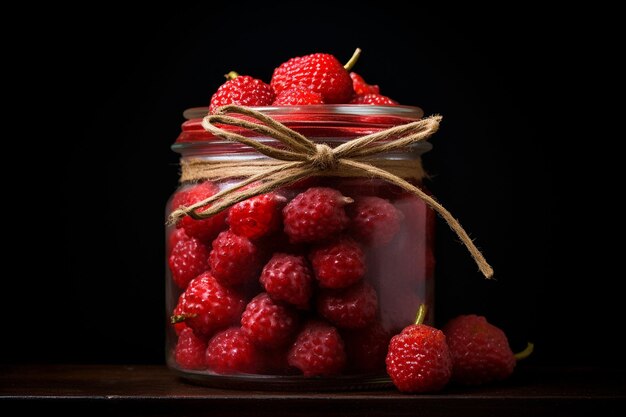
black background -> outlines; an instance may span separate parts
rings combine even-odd
[[[585,51],[584,29],[560,12],[552,14],[528,4],[508,11],[473,5],[457,6],[422,4],[406,9],[394,2],[346,4],[324,2],[298,7],[293,3],[216,3],[151,8],[139,12],[118,8],[71,10],[80,17],[53,18],[41,26],[41,38],[22,54],[35,55],[24,84],[43,87],[29,92],[27,99],[49,117],[47,128],[32,129],[33,118],[28,118],[20,131],[19,158],[32,142],[46,169],[22,192],[49,197],[8,225],[20,259],[7,257],[19,273],[6,273],[8,285],[2,293],[5,343],[0,344],[1,362],[163,363],[164,316],[163,241],[164,203],[177,184],[177,156],[168,148],[178,134],[184,108],[205,105],[230,69],[269,81],[274,67],[291,57],[316,52],[330,52],[345,62],[358,45],[364,52],[355,70],[395,100],[444,115],[443,126],[432,142],[436,148],[423,159],[434,180],[428,186],[464,225],[496,270],[495,281],[485,281],[453,234],[440,222],[437,237],[437,323],[461,313],[482,313],[508,333],[514,350],[520,350],[529,339],[537,344],[533,362],[545,364],[624,364],[615,338],[613,284],[623,276],[600,267],[610,251],[602,251],[595,231],[608,221],[593,214],[587,179],[595,174],[586,161],[590,151],[572,145],[571,125],[582,121],[581,113],[565,110],[573,91],[581,92],[585,80],[573,76],[569,53]]]

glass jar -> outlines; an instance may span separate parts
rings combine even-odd
[[[306,178],[262,196],[253,197],[207,219],[195,220],[187,216],[166,229],[166,311],[168,319],[166,345],[167,365],[182,376],[207,385],[234,388],[302,390],[376,388],[389,384],[384,363],[389,339],[414,321],[420,304],[434,305],[433,211],[418,197],[384,181],[363,176],[322,175]],[[421,119],[423,113],[418,107],[396,106],[323,105],[319,106],[255,108],[312,140],[332,147],[358,137]],[[268,158],[249,146],[221,139],[205,131],[201,124],[206,108],[187,109],[181,133],[172,149],[181,154],[181,166],[193,161],[226,161],[245,168]],[[166,215],[179,206],[192,204],[242,181],[241,175],[225,173],[222,178],[183,182],[167,203]],[[428,142],[420,142],[406,149],[374,156],[378,162],[401,162],[412,169],[404,178],[423,189],[420,156],[432,147]],[[268,145],[280,146],[280,141],[257,135],[256,139]],[[425,323],[433,323],[431,313]]]

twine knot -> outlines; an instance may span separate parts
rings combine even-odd
[[[379,178],[406,190],[422,200],[442,217],[457,235],[473,257],[481,272],[488,278],[492,278],[493,270],[465,230],[446,208],[418,187],[405,180],[400,174],[396,175],[373,160],[372,156],[403,149],[426,139],[437,131],[442,116],[436,115],[353,139],[332,148],[325,144],[318,144],[259,111],[236,105],[228,105],[218,109],[214,114],[207,115],[202,121],[203,129],[218,137],[248,145],[273,161],[268,164],[229,162],[221,162],[217,164],[202,160],[183,165],[183,170],[199,170],[213,164],[212,170],[234,169],[239,172],[237,176],[246,178],[231,188],[223,190],[208,198],[185,207],[179,207],[170,214],[168,224],[174,224],[187,214],[195,219],[207,218],[226,209],[239,202],[257,195],[263,194],[314,175],[323,175],[325,171],[333,171],[332,176],[350,173],[371,178]],[[272,138],[282,143],[284,147],[269,146],[257,139],[220,128],[217,124],[239,127],[265,138]],[[228,116],[228,113],[235,113],[248,118]]]
[[[316,152],[308,158],[310,162],[321,171],[330,170],[335,170],[338,165],[338,161],[336,156],[332,149],[326,144],[316,144],[315,149]]]

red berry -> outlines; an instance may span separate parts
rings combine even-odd
[[[332,54],[317,53],[301,57],[292,58],[275,69],[270,83],[274,90],[278,94],[291,87],[298,86],[321,94],[325,103],[347,103],[353,95],[352,81],[347,70]]]
[[[205,358],[207,345],[206,341],[198,337],[194,334],[193,330],[189,328],[185,328],[180,333],[174,353],[174,357],[177,364],[184,369],[200,370],[206,368],[206,362]]]
[[[361,76],[354,72],[350,72],[350,76],[352,80],[353,84],[353,88],[356,95],[373,94],[380,94],[380,90],[378,85],[368,85],[365,81]]]
[[[395,236],[398,232],[404,216],[396,207],[387,200],[379,197],[371,196],[364,196],[356,199],[354,204],[349,207],[349,213],[352,220],[351,226],[351,230],[355,237],[373,246],[380,246],[388,244]]]
[[[302,309],[307,309],[313,290],[313,280],[311,272],[303,256],[293,255],[282,253],[276,253],[265,266],[261,274],[260,281],[266,291],[273,300],[286,302]]]
[[[386,96],[378,94],[372,93],[367,94],[358,95],[351,100],[349,104],[372,105],[398,105],[398,102]]]
[[[316,321],[310,321],[302,330],[293,344],[288,355],[288,361],[289,365],[297,368],[306,376],[325,376],[336,375],[342,372],[346,363],[346,357],[344,348],[344,344],[339,333],[336,328],[322,322]]]
[[[217,238],[213,241],[212,248],[209,257],[209,264],[213,275],[222,285],[231,286],[245,284],[255,281],[262,266],[262,254],[260,249],[252,242],[247,238],[234,234],[232,231],[228,230],[219,234]]]
[[[275,97],[273,89],[269,85],[262,81],[249,76],[243,75],[229,80],[220,86],[211,99],[209,111],[211,114],[218,108],[225,105],[232,104],[247,106],[262,106],[271,105]]]
[[[373,322],[376,317],[378,306],[378,301],[376,292],[370,284],[364,281],[347,288],[338,290],[322,290],[317,299],[317,310],[319,314],[338,327],[343,328],[362,328]]]
[[[298,316],[296,312],[289,307],[275,303],[266,293],[261,293],[249,302],[241,318],[241,324],[242,330],[252,342],[261,347],[266,348],[274,348],[282,346],[289,342],[297,329],[298,321]]]
[[[372,324],[362,329],[347,330],[342,333],[345,345],[346,354],[350,371],[358,373],[373,373],[385,370],[385,360],[389,343],[392,336],[390,332],[386,331],[380,322],[377,321]]]
[[[214,239],[222,230],[226,228],[226,223],[225,221],[227,213],[224,211],[204,219],[196,220],[189,216],[183,217],[176,225],[177,228],[183,228],[188,236],[197,238],[207,243]],[[175,209],[183,205],[188,206],[211,197],[219,191],[218,186],[210,181],[205,181],[179,193],[173,200],[172,208]],[[207,209],[207,208],[198,210],[199,213]]]
[[[490,323],[482,316],[472,315],[462,315],[448,322],[443,329],[451,352],[453,363],[453,381],[463,384],[476,385],[507,379],[512,373],[517,362],[509,346],[507,337],[503,331]]]
[[[181,296],[180,305],[180,314],[186,324],[200,337],[211,337],[215,332],[238,322],[245,306],[245,301],[243,296],[233,289],[223,286],[212,276],[210,272],[205,272],[190,282],[186,290]]]
[[[355,283],[363,278],[366,268],[365,259],[365,255],[359,244],[351,238],[347,237],[341,237],[341,238],[319,245],[313,248],[309,256],[317,279],[321,288],[345,288]]]
[[[343,196],[339,191],[325,187],[313,187],[299,194],[283,209],[284,231],[289,236],[292,243],[305,242],[314,242],[326,239],[340,232],[348,226],[349,220],[345,212],[344,206],[353,201]]]
[[[250,373],[255,373],[260,370],[261,356],[258,350],[240,328],[233,327],[222,331],[216,334],[209,342],[206,351],[206,362],[209,370],[221,374]]]
[[[183,311],[183,294],[180,295],[178,302],[173,312],[173,316],[175,317],[179,317],[182,315]],[[176,335],[180,335],[182,331],[188,327],[185,323],[184,321],[180,321],[173,324]]]
[[[305,105],[324,104],[324,101],[320,93],[306,88],[298,87],[291,87],[280,92],[272,104],[275,106],[292,106]]]
[[[282,222],[282,209],[286,200],[285,198],[275,193],[270,193],[259,195],[237,203],[230,208],[228,216],[228,221],[231,231],[238,235],[254,240],[277,231],[280,227]]]
[[[206,245],[196,238],[186,238],[178,241],[172,249],[171,253],[168,260],[169,267],[171,271],[173,280],[179,287],[184,289],[192,279],[209,269],[208,263],[209,249]]]
[[[440,390],[449,382],[452,372],[452,362],[445,335],[441,331],[427,325],[417,324],[406,327],[402,332],[391,339],[386,360],[387,371],[395,386],[402,392],[432,392]]]

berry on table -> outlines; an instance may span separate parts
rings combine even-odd
[[[346,236],[315,246],[311,251],[309,255],[315,274],[321,288],[345,288],[357,282],[363,278],[366,269],[365,262],[365,255],[359,244],[352,238]]]
[[[228,230],[219,234],[212,244],[212,249],[209,256],[209,263],[212,274],[222,285],[231,286],[246,284],[252,282],[257,278],[262,265],[262,254],[260,248],[247,238],[242,236],[239,236]]]
[[[452,378],[455,382],[468,385],[477,385],[506,379],[512,374],[516,364],[516,359],[509,346],[507,337],[502,330],[488,322],[485,317],[474,315],[461,315],[449,321],[443,328],[452,357],[453,365],[453,373]]]
[[[206,341],[194,334],[193,330],[189,328],[186,328],[181,331],[174,352],[174,359],[179,366],[184,369],[201,370],[206,368],[206,362],[205,358],[207,345]]]
[[[264,267],[260,277],[260,281],[265,290],[274,301],[283,301],[293,305],[301,309],[308,309],[313,290],[313,280],[311,271],[304,257],[303,256],[280,253],[275,253]]]
[[[206,351],[206,362],[209,370],[220,374],[251,373],[255,373],[259,371],[261,364],[261,356],[257,348],[240,328],[232,327],[217,333],[209,342]]]
[[[267,293],[261,293],[251,300],[248,304],[241,318],[241,326],[242,330],[253,343],[263,348],[275,348],[283,346],[289,342],[297,329],[298,323],[298,313],[289,306],[279,304],[275,302],[269,297]]]
[[[336,328],[320,321],[309,321],[298,335],[289,352],[288,357],[288,361],[289,365],[297,368],[306,376],[329,376],[336,375],[342,372],[346,363],[346,358],[344,344],[340,335]]]
[[[328,289],[320,291],[317,300],[317,310],[320,315],[339,328],[363,328],[375,320],[378,308],[378,301],[375,289],[368,282],[361,282],[345,289],[333,290]]]
[[[232,71],[227,76],[228,80],[218,88],[218,89],[213,95],[210,102],[209,112],[214,113],[216,109],[224,105],[233,104],[245,106],[262,106],[271,105],[275,97],[274,92],[271,86],[260,80],[247,75],[241,76]]]
[[[421,305],[416,324],[406,327],[402,332],[391,339],[386,359],[387,371],[394,384],[400,391],[415,393],[434,392],[442,389],[450,380],[452,373],[452,360],[445,336],[443,332],[432,327],[421,324],[425,315],[425,306]]]
[[[344,196],[337,190],[326,187],[312,187],[299,194],[284,207],[283,212],[284,231],[289,236],[292,243],[305,242],[314,242],[326,239],[348,227],[349,220],[345,212],[344,206],[354,200]]]

